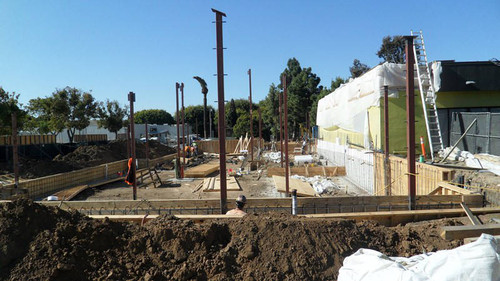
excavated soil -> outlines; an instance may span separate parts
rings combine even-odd
[[[101,145],[92,145],[80,146],[72,152],[65,155],[57,155],[52,161],[32,159],[22,159],[22,163],[20,172],[23,178],[35,178],[84,168],[112,162],[122,160],[127,158],[127,142],[122,140],[117,140]],[[149,155],[150,159],[160,157],[166,155],[175,153],[175,149],[162,144],[156,141],[150,141],[149,144],[150,151]],[[136,142],[136,154],[137,158],[146,158],[146,148],[145,144],[141,142]]]
[[[24,199],[3,204],[0,213],[0,280],[217,280],[335,280],[344,258],[362,247],[378,250],[392,256],[407,256],[435,250],[452,248],[460,245],[459,241],[446,242],[437,235],[438,226],[458,223],[453,220],[442,220],[435,222],[422,223],[417,226],[401,226],[388,228],[369,221],[359,223],[349,220],[314,220],[294,217],[282,214],[249,215],[240,220],[220,220],[196,224],[188,220],[180,220],[170,216],[164,216],[143,225],[113,222],[108,220],[93,220],[78,213],[70,213],[54,208],[49,208]]]

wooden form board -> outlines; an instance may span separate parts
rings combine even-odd
[[[330,177],[337,176],[345,176],[346,172],[345,167],[341,166],[335,167],[328,167],[322,166],[310,167],[304,166],[306,167],[290,167],[290,175],[298,175],[308,177],[312,177],[317,175],[322,176]],[[285,168],[275,167],[271,167],[267,169],[267,173],[268,177],[275,176],[273,175],[281,176],[285,176]]]
[[[313,197],[317,195],[317,193],[316,192],[308,182],[304,182],[298,179],[290,178],[289,179],[289,192],[290,192],[294,189],[298,190],[297,191],[297,196],[309,197]],[[278,192],[286,192],[286,186],[285,177],[278,176],[274,175],[273,178],[276,187]]]
[[[408,196],[351,196],[349,197],[299,197],[297,200],[298,208],[305,206],[324,206],[330,204],[330,212],[362,212],[365,210],[376,210],[376,206],[392,206],[396,207],[407,208],[408,204]],[[63,202],[62,209],[78,209],[83,208],[88,209],[121,209],[142,206],[157,208],[220,208],[220,199],[177,199],[137,201],[129,200],[75,201]],[[456,212],[462,216],[466,215],[460,206],[460,202],[465,201],[474,214],[478,207],[483,207],[483,199],[481,195],[462,195],[461,196],[455,195],[417,195],[416,198],[417,207],[422,206],[427,209],[427,204],[432,204],[434,209],[439,208],[439,204],[445,204],[454,203],[457,207]],[[247,207],[291,207],[291,198],[247,198]],[[41,201],[38,202],[42,204],[52,206],[58,206],[61,202]],[[491,208],[495,210],[500,213],[500,208]],[[228,198],[229,201],[237,198]],[[363,206],[372,206],[370,208]]]
[[[470,190],[466,189],[450,184],[446,182],[438,182],[438,187],[428,194],[431,195],[439,195],[458,194],[472,194],[474,193]]]
[[[428,194],[435,190],[440,182],[446,182],[452,180],[455,173],[455,170],[417,162],[416,165],[416,189],[417,195],[423,195]],[[390,189],[392,195],[408,195],[407,161],[406,159],[391,155],[389,159],[390,165],[390,173],[392,183]],[[380,195],[385,194],[385,189],[384,180],[385,176],[384,163],[384,155],[380,153],[374,153],[375,185],[375,194]]]
[[[459,209],[446,209],[442,210],[426,210],[373,212],[353,213],[318,214],[304,215],[297,215],[298,217],[307,218],[312,220],[337,219],[352,219],[357,221],[368,220],[374,220],[386,226],[394,226],[403,223],[414,222],[432,219],[436,219],[446,217],[454,217],[463,215],[463,212]],[[118,221],[140,222],[155,219],[159,215],[93,215],[89,217],[97,219],[103,219],[107,217],[111,220]],[[181,219],[189,219],[199,223],[207,220],[220,219],[241,219],[241,216],[218,215],[174,215]],[[473,211],[477,214],[483,214],[500,212],[500,208],[478,208]]]
[[[220,192],[220,178],[211,177],[209,178],[205,178],[203,184],[203,189],[201,189],[205,192]],[[228,177],[226,180],[227,183],[226,188],[227,186],[227,191],[241,191],[241,188],[236,178],[234,177]]]
[[[21,135],[19,136],[18,137],[18,142],[17,140],[18,145],[26,145],[45,144],[51,144],[56,143],[56,136],[54,135]],[[6,145],[12,145],[12,136],[0,136],[0,144],[1,146]]]
[[[28,190],[28,196],[33,199],[40,198],[69,187],[71,188],[77,186],[88,184],[104,180],[108,177],[112,177],[120,173],[124,173],[128,170],[127,163],[128,159],[118,161],[73,171],[66,173],[62,173],[25,181],[21,181],[19,184],[19,188]],[[150,159],[149,164],[153,165],[173,159],[177,154],[172,154],[154,159]],[[12,183],[3,187],[10,188],[15,187]],[[139,161],[139,168],[141,168],[141,163],[144,161]]]
[[[479,236],[483,233],[494,235],[500,235],[500,224],[487,224],[483,225],[474,225],[452,226],[445,226],[441,228],[442,230],[441,235],[445,240],[463,239],[469,237],[475,237]]]
[[[203,164],[188,169],[184,172],[184,176],[187,178],[202,178],[219,170],[219,165],[217,164]]]

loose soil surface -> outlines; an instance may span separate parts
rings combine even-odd
[[[370,221],[357,223],[350,220],[320,220],[299,218],[289,215],[272,213],[257,215],[249,215],[240,220],[219,220],[196,224],[188,220],[180,220],[170,216],[162,216],[141,226],[104,220],[94,220],[78,213],[71,213],[55,208],[42,206],[27,200],[18,200],[11,203],[4,203],[0,211],[0,280],[7,280],[187,280],[335,280],[344,258],[360,248],[375,249],[391,256],[408,256],[441,249],[450,249],[460,245],[462,241],[444,241],[438,234],[439,226],[462,224],[460,220],[446,219],[421,223],[415,226],[384,227]]]
[[[21,158],[20,176],[25,179],[41,177],[54,174],[67,172],[84,168],[112,162],[127,159],[127,142],[122,140],[115,140],[103,145],[90,145],[80,146],[72,152],[65,155],[58,155],[51,160],[44,160],[25,158]],[[166,155],[175,153],[175,149],[162,144],[156,141],[149,141],[150,150],[149,157],[154,158],[160,157]],[[136,154],[138,158],[146,158],[146,148],[145,144],[141,142],[136,142]],[[13,171],[3,171],[4,174]],[[3,167],[4,170],[11,167]]]

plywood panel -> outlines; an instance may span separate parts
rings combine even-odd
[[[207,178],[204,180],[203,187],[203,191],[206,192],[220,192],[220,178],[210,177],[212,178]],[[234,177],[228,177],[226,180],[227,183],[226,188],[227,186],[227,191],[240,191],[242,190],[236,178]]]
[[[289,178],[289,189],[290,193],[293,189],[297,189],[297,196],[306,196],[304,197],[316,196],[316,193],[309,183],[296,179],[292,178]],[[276,187],[278,192],[286,192],[286,188],[285,177],[278,176],[274,175],[273,178]]]
[[[184,172],[184,176],[187,178],[202,178],[215,172],[219,170],[219,165],[217,164],[204,164],[189,168]]]

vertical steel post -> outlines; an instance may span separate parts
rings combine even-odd
[[[279,99],[279,131],[280,137],[279,135],[280,143],[280,167],[283,168],[283,152],[284,154],[283,147],[283,135],[282,131],[283,127],[282,122],[282,93],[278,93]]]
[[[392,195],[391,178],[391,173],[389,155],[389,131],[388,98],[388,86],[384,86],[384,136],[385,140],[384,145],[384,168],[385,176],[384,178],[385,194],[389,196]]]
[[[248,70],[249,82],[249,92],[250,120],[250,150],[251,158],[250,169],[251,171],[254,158],[253,160],[253,118],[252,99],[252,94],[251,75],[251,69]]]
[[[183,159],[183,163],[181,171],[181,177],[184,178],[184,170],[186,162],[186,151],[185,147],[186,143],[185,134],[185,117],[184,98],[184,85],[182,82],[180,85],[181,99],[182,125],[182,139]]]
[[[149,167],[149,137],[148,122],[146,122],[145,125],[145,134],[146,140],[145,144],[146,152],[145,154],[146,158],[146,162],[148,169]]]
[[[258,108],[259,122],[259,150],[261,150],[262,140],[262,124],[261,111],[260,107]]]
[[[415,66],[413,50],[413,42],[414,36],[403,36],[406,40],[406,90],[407,128],[407,164],[408,184],[409,206],[409,210],[414,210],[416,206],[416,181],[415,174],[416,170],[415,146],[415,104],[414,81],[414,66]]]
[[[13,160],[14,180],[14,187],[18,189],[19,181],[19,165],[18,150],[18,146],[17,125],[17,114],[14,110],[14,112],[12,112],[12,135],[13,155]]]
[[[135,140],[135,135],[134,114],[134,103],[136,99],[135,98],[135,93],[131,92],[129,92],[128,97],[128,99],[130,103],[130,120],[131,142],[131,155],[132,160],[131,167],[132,165],[134,171],[137,171],[136,162]],[[137,181],[135,176],[134,175],[133,188],[133,200],[137,200]]]
[[[176,130],[177,128],[177,148],[176,165],[177,169],[176,170],[176,177],[177,179],[181,178],[180,173],[180,125],[179,119],[180,115],[179,108],[179,87],[180,87],[179,83],[176,83],[176,121],[177,125]]]
[[[219,113],[218,118],[219,147],[220,171],[220,209],[222,215],[227,211],[226,167],[226,158],[225,135],[225,126],[224,81],[223,49],[223,22],[222,17],[226,17],[225,13],[212,9],[212,10],[216,15],[216,41],[217,63],[217,76],[218,98],[218,109]]]
[[[131,128],[130,123],[127,127],[126,135],[127,147],[127,158],[130,158],[131,156],[131,150],[130,145],[131,147],[130,134],[130,126]]]
[[[283,75],[283,84],[284,88],[283,95],[284,121],[283,119],[284,124],[284,128],[285,156],[285,178],[286,192],[286,196],[289,196],[289,168],[288,137],[288,120],[287,99],[287,80],[286,75],[287,74]]]

